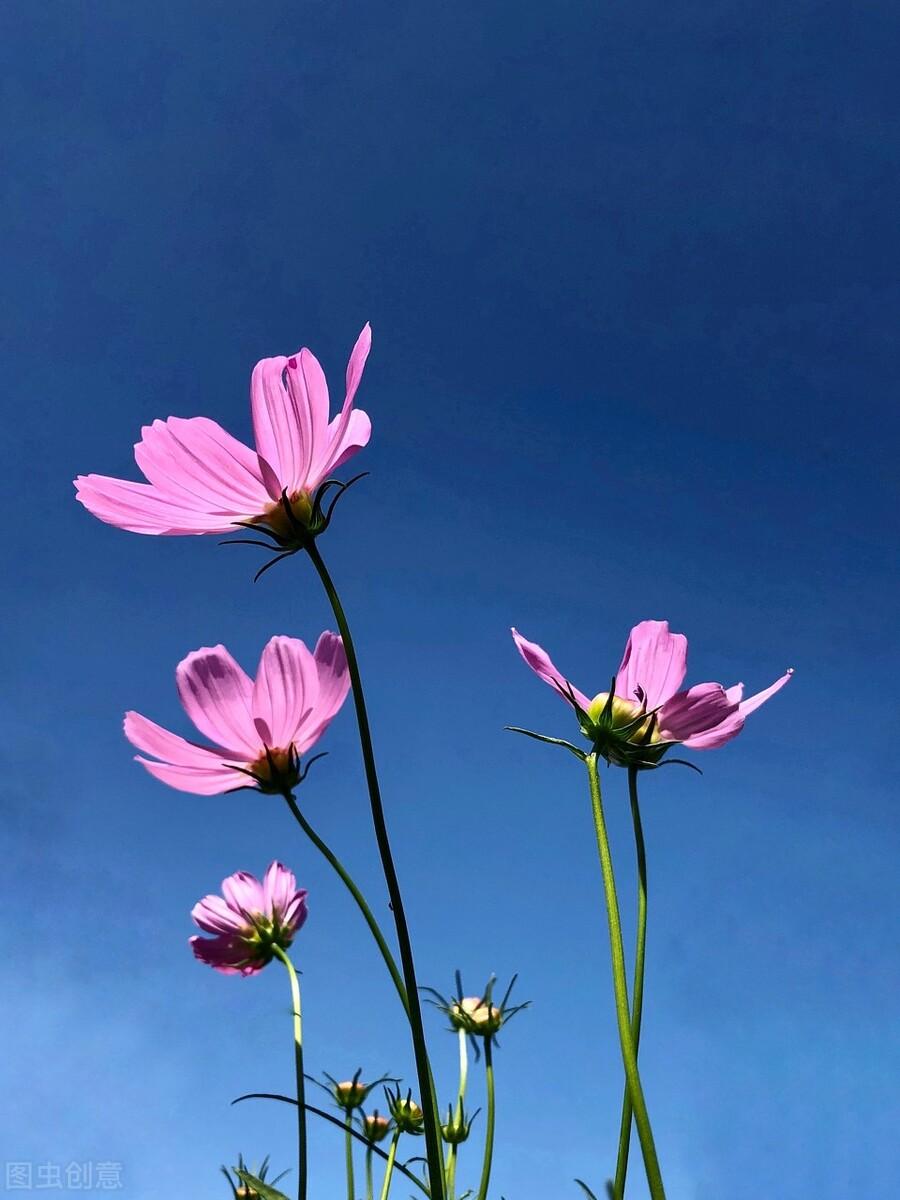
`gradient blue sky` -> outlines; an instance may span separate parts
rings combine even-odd
[[[600,1187],[614,1160],[620,1087],[606,940],[587,796],[575,761],[502,732],[508,722],[566,735],[568,714],[514,654],[508,625],[545,644],[585,690],[604,686],[635,620],[663,616],[691,637],[690,677],[765,686],[791,664],[797,677],[726,750],[695,756],[705,775],[666,770],[644,783],[651,889],[644,1076],[671,1200],[894,1200],[899,1191],[895,774],[898,228],[898,7],[887,3],[479,3],[8,4],[0,17],[4,279],[0,319],[7,436],[3,841],[3,1160],[121,1160],[127,1200],[225,1195],[217,1164],[266,1153],[290,1166],[293,1118],[285,1107],[228,1104],[242,1090],[291,1088],[287,983],[277,970],[239,982],[200,968],[186,951],[191,904],[229,872],[285,858],[311,889],[311,917],[296,949],[303,971],[310,1068],[411,1071],[397,1006],[354,908],[273,799],[198,799],[168,791],[133,764],[119,724],[129,706],[184,731],[172,671],[187,650],[222,640],[250,667],[273,632],[313,639],[330,620],[308,564],[296,559],[252,586],[253,551],[218,549],[212,539],[144,539],[101,526],[74,502],[70,480],[78,471],[130,475],[139,426],[157,416],[206,414],[248,438],[248,373],[258,357],[311,345],[336,387],[362,322],[372,320],[375,345],[359,398],[375,424],[360,483],[324,546],[358,633],[393,836],[424,981],[448,988],[457,965],[472,982],[517,971],[532,1006],[503,1038],[495,1198],[575,1197],[575,1174]],[[350,711],[337,718],[304,793],[307,812],[385,910]],[[624,777],[608,773],[607,799],[630,935],[633,888]],[[340,1135],[315,1129],[312,1200],[340,1193]],[[453,1087],[454,1044],[431,1022],[443,1089]]]

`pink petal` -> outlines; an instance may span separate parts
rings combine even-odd
[[[232,935],[246,931],[247,923],[242,914],[234,911],[220,895],[208,895],[199,901],[192,910],[191,915],[196,925],[206,932],[217,934],[222,933]]]
[[[226,936],[212,937],[203,937],[196,935],[188,939],[196,959],[224,974],[248,976],[258,973],[265,964],[260,961],[247,963],[248,948],[240,938],[230,938]]]
[[[736,711],[712,728],[691,737],[685,741],[685,745],[693,749],[708,749],[717,748],[733,738],[742,730],[745,718],[784,686],[794,674],[792,668],[766,689],[741,702],[743,685],[737,685],[728,692],[735,702],[740,701]]]
[[[569,682],[557,669],[545,651],[538,644],[525,640],[514,627],[511,631],[516,645],[524,661],[538,676],[566,699],[571,691],[580,708],[586,711],[590,703],[589,699]]]
[[[174,765],[149,760],[137,755],[135,761],[140,762],[151,775],[177,790],[198,795],[217,795],[252,785],[248,777],[233,768],[223,767],[217,770],[199,767]]]
[[[361,413],[353,420],[353,403],[371,346],[371,326],[367,323],[361,332],[351,353],[346,374],[346,392],[341,412],[329,425],[326,447],[323,454],[317,454],[314,463],[314,476],[318,483],[332,471],[348,459],[367,443],[371,434],[371,423],[366,415]]]
[[[215,422],[203,417],[188,419],[171,417],[166,421],[157,420],[142,430],[142,439],[135,447],[136,462],[150,482],[161,493],[186,508],[215,516],[226,515],[235,520],[246,519],[262,512],[271,500],[264,485],[257,455],[230,435]]]
[[[277,635],[269,641],[262,653],[252,694],[251,709],[258,741],[271,748],[286,748],[294,742],[296,734],[316,704],[319,688],[316,664],[308,648],[298,639]]]
[[[294,742],[298,753],[303,754],[317,742],[345,701],[350,687],[350,680],[345,650],[340,636],[331,632],[323,632],[319,638],[313,655],[318,677],[318,700],[303,725],[296,730]]]
[[[307,893],[305,889],[300,889],[294,894],[280,914],[282,926],[293,937],[306,921],[308,915],[307,898]]]
[[[687,640],[683,634],[672,634],[666,621],[646,620],[635,626],[630,633],[616,679],[615,692],[619,697],[634,701],[640,688],[646,699],[647,709],[654,709],[669,700],[680,688],[686,674]]]
[[[291,901],[297,893],[297,884],[295,876],[291,871],[278,861],[273,861],[268,868],[263,879],[264,911],[270,917],[284,913]]]
[[[183,707],[197,728],[212,741],[229,749],[223,750],[222,757],[226,759],[254,759],[263,752],[262,742],[252,722],[250,709],[253,683],[222,644],[211,648],[202,648],[189,654],[176,668],[176,685]]]
[[[724,688],[719,684],[710,682],[696,685],[671,697],[663,706],[659,714],[659,734],[666,740],[686,742],[696,735],[710,730],[737,711],[735,702],[729,698]]]
[[[265,914],[266,904],[263,885],[250,872],[238,871],[223,880],[221,890],[226,902],[236,913],[257,914]]]
[[[312,451],[312,420],[308,397],[296,366],[290,370],[291,387],[287,388],[284,382],[290,361],[284,355],[261,360],[254,368],[251,380],[251,409],[257,452],[271,468],[277,481],[267,478],[270,494],[277,499],[285,488],[289,495],[305,488]]]
[[[153,485],[98,475],[76,477],[76,498],[98,519],[122,529],[147,535],[199,535],[233,530],[234,516],[230,514],[213,515],[185,507],[159,492]]]
[[[173,765],[219,770],[223,763],[223,754],[220,750],[197,745],[165,729],[138,713],[131,711],[125,714],[124,729],[126,737],[137,749]],[[240,764],[247,760],[237,759]]]
[[[327,475],[335,471],[367,445],[371,437],[372,427],[370,418],[364,411],[353,409],[339,442],[335,439],[330,445],[327,461],[328,465],[320,474],[319,482]]]

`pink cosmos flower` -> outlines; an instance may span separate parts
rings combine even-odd
[[[131,710],[125,716],[124,731],[131,744],[158,761],[135,756],[151,774],[178,790],[207,796],[253,785],[263,792],[280,792],[295,785],[302,777],[299,767],[300,757],[317,742],[341,706],[349,690],[349,674],[342,639],[335,633],[323,632],[312,654],[301,640],[284,636],[273,637],[263,649],[255,680],[250,679],[222,644],[190,653],[176,668],[176,685],[181,703],[196,728],[215,745],[205,746],[188,741]]]
[[[527,641],[514,628],[511,633],[523,659],[534,672],[566,699],[587,719],[581,726],[614,736],[608,740],[630,743],[653,753],[676,742],[697,750],[717,748],[740,733],[747,716],[782,688],[792,676],[792,668],[766,689],[744,700],[742,683],[726,688],[715,682],[702,683],[680,690],[686,673],[687,639],[683,634],[672,634],[666,621],[645,620],[631,630],[615,680],[614,693],[601,692],[591,699],[562,676],[540,645]]]
[[[222,882],[222,895],[207,895],[194,906],[191,915],[195,924],[211,937],[192,936],[189,940],[196,958],[224,974],[252,975],[260,971],[273,957],[273,945],[285,951],[307,918],[307,890],[298,888],[294,874],[279,862],[273,860],[261,882],[248,872],[238,871]]]
[[[142,429],[142,438],[135,446],[135,461],[149,482],[143,483],[91,474],[76,477],[77,500],[102,521],[133,532],[157,535],[211,534],[231,530],[236,523],[259,523],[289,537],[291,524],[281,497],[286,496],[294,519],[304,524],[312,513],[314,492],[326,478],[367,444],[371,434],[370,418],[352,405],[371,345],[371,328],[366,323],[353,349],[347,366],[345,399],[340,413],[331,420],[329,394],[323,370],[314,355],[305,347],[290,357],[278,356],[259,361],[251,374],[251,405],[255,451],[236,439],[207,417],[159,419]]]

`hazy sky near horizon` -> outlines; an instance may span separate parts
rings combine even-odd
[[[574,759],[503,732],[508,723],[572,737],[566,711],[514,653],[509,625],[543,644],[586,692],[605,688],[636,620],[664,617],[690,638],[689,678],[764,687],[791,665],[797,676],[729,746],[648,778],[642,786],[650,868],[650,935],[642,1063],[670,1200],[895,1200],[898,1190],[896,681],[897,677],[898,45],[900,10],[888,3],[482,3],[116,4],[9,4],[0,15],[2,334],[7,460],[3,791],[0,818],[6,927],[2,972],[3,1163],[122,1162],[125,1200],[226,1196],[217,1165],[244,1156],[292,1166],[293,1118],[287,1107],[229,1103],[243,1091],[292,1088],[288,983],[275,967],[253,980],[227,979],[193,962],[189,908],[227,874],[283,858],[310,889],[310,918],[298,941],[311,1071],[412,1074],[406,1036],[380,962],[350,901],[275,800],[243,793],[205,800],[168,791],[134,764],[120,724],[128,707],[187,734],[172,675],[186,651],[222,640],[249,669],[274,632],[314,639],[332,621],[308,563],[294,558],[253,587],[254,551],[124,534],[96,522],[73,500],[72,476],[85,471],[136,477],[131,445],[153,417],[207,415],[249,440],[248,375],[257,358],[311,346],[340,395],[346,356],[366,319],[375,341],[357,403],[373,417],[372,445],[355,462],[372,474],[347,496],[323,545],[358,635],[391,829],[424,982],[446,991],[458,966],[475,991],[492,970],[533,1002],[502,1038],[494,1200],[575,1199],[574,1175],[601,1189],[614,1163],[621,1084],[601,892],[585,785]],[[336,718],[303,792],[305,811],[387,916],[350,708]],[[630,945],[635,884],[624,776],[603,776]],[[341,1135],[314,1128],[312,1200],[342,1194]],[[453,1039],[429,1016],[442,1092],[455,1088]],[[628,1197],[647,1196],[637,1155]],[[460,1177],[477,1182],[478,1138]]]

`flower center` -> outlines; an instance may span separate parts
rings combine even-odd
[[[296,524],[307,529],[312,515],[313,507],[309,492],[302,490],[292,494],[288,499],[291,516],[289,517],[282,500],[275,501],[266,508],[260,516],[254,518],[253,523],[267,527],[281,539],[289,541],[297,537]]]
[[[253,762],[249,768],[262,791],[280,792],[286,788],[293,788],[298,781],[298,771],[299,761],[293,746],[283,749],[271,749]]]

